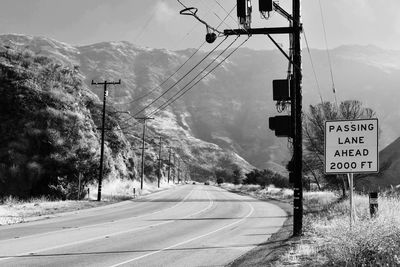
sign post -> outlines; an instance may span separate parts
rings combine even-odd
[[[326,121],[325,124],[325,174],[347,174],[348,176],[350,191],[350,228],[355,219],[354,214],[355,210],[354,207],[353,191],[354,173],[376,173],[379,171],[378,148],[378,119],[361,119],[359,120],[348,120]]]

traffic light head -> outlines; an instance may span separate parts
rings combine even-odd
[[[291,116],[287,115],[281,115],[283,116],[279,116],[271,117],[269,119],[269,127],[271,130],[275,131],[275,135],[278,137],[292,137],[294,136],[292,128],[291,120]]]

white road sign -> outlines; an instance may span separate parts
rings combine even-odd
[[[325,173],[328,174],[353,173],[367,173],[378,172],[378,119],[363,119],[361,120],[352,120],[326,121],[325,126]]]

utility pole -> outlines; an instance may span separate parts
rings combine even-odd
[[[180,170],[181,172],[180,165],[180,160],[178,157],[178,185],[180,181]]]
[[[159,151],[158,164],[159,162],[158,167],[158,188],[160,188],[161,171],[162,164],[161,160],[162,161],[161,155],[162,149],[162,138],[160,135],[159,140]]]
[[[102,82],[95,82],[92,80],[91,84],[94,85],[104,85],[103,102],[102,124],[101,142],[100,163],[99,171],[98,186],[98,192],[97,201],[101,201],[102,182],[103,174],[103,167],[104,149],[105,129],[105,120],[106,102],[106,98],[108,94],[107,87],[107,85],[117,85],[121,84],[121,79],[117,82],[110,82],[106,81]]]
[[[172,181],[173,179],[173,185],[175,183],[176,169],[176,155],[174,152],[173,156],[174,162],[173,164],[174,168],[173,176]]]
[[[294,131],[293,147],[294,167],[294,198],[293,235],[298,236],[302,235],[303,217],[303,200],[302,167],[302,157],[303,159],[302,150],[302,87],[301,89],[302,81],[301,58],[301,50],[300,35],[302,30],[300,20],[300,0],[293,0],[292,5],[293,13],[293,61],[294,95],[291,100],[295,102],[294,109],[294,124],[295,122]]]
[[[145,117],[139,117],[134,119],[139,120],[143,120],[143,126],[142,141],[142,145],[141,166],[141,190],[143,189],[144,171],[144,158],[145,142],[146,124],[147,120],[153,119],[155,118]]]
[[[268,18],[270,12],[275,11],[287,19],[290,23],[289,27],[281,27],[259,28],[253,29],[250,27],[251,19],[251,8],[248,0],[237,0],[237,11],[239,22],[245,28],[237,29],[230,29],[224,30],[224,35],[267,35],[278,49],[289,61],[293,69],[293,75],[291,75],[291,80],[288,78],[285,83],[277,83],[276,90],[274,85],[274,99],[282,103],[286,103],[290,102],[291,108],[291,116],[277,116],[269,119],[270,125],[270,129],[275,131],[276,136],[293,138],[293,157],[290,163],[289,180],[294,183],[294,202],[293,207],[294,211],[293,228],[293,236],[299,236],[302,234],[303,214],[303,197],[302,174],[302,92],[301,83],[302,85],[301,54],[300,35],[302,30],[302,26],[300,22],[300,0],[292,0],[292,16],[272,0],[259,0],[259,9],[265,18]],[[292,52],[288,55],[271,36],[274,34],[288,34],[292,37],[290,45]]]
[[[172,148],[171,146],[167,147],[169,148],[169,152],[168,167],[168,185],[170,181],[171,167],[171,160]]]

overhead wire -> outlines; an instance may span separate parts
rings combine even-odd
[[[174,98],[177,95],[181,92],[183,91],[196,79],[208,68],[225,52],[234,44],[239,37],[238,35],[226,48],[225,48],[205,67],[204,67],[202,71],[201,71],[187,83],[177,92],[171,97],[165,102],[167,102]],[[151,112],[149,113],[153,114],[153,112]],[[203,77],[199,79],[203,79]],[[164,102],[163,106],[165,104]]]
[[[158,112],[164,109],[180,98],[206,77],[213,71],[222,64],[235,52],[246,42],[247,42],[250,37],[249,35],[241,44],[234,49],[222,60],[202,77],[189,87],[182,91],[183,88],[178,92],[162,105],[158,108],[150,113],[150,116],[154,115]],[[236,38],[232,43],[232,44],[238,39]]]
[[[308,42],[305,31],[303,28],[303,34],[307,48],[307,49],[309,56],[311,65],[313,72],[314,77],[320,99],[321,103],[324,103],[322,96],[320,87],[319,82],[317,77],[316,72],[313,61],[311,53]]]
[[[338,106],[336,91],[336,87],[335,87],[333,71],[331,59],[328,46],[326,30],[325,25],[325,21],[323,13],[323,9],[322,7],[321,0],[318,0],[320,12],[322,23],[323,30],[324,34],[324,38],[325,44],[328,60],[330,71],[331,80],[332,84],[332,88],[335,100],[336,106]]]
[[[196,68],[213,53],[222,43],[224,43],[227,38],[226,36],[221,42],[210,51],[196,64],[184,75],[179,79],[172,85],[159,96],[153,100],[147,105],[140,110],[141,111],[136,112],[134,116],[138,115],[161,98],[177,85],[180,82],[185,78]]]
[[[145,110],[151,105],[155,103],[157,101],[167,93],[175,86],[186,77],[199,65],[213,52],[229,37],[225,36],[224,40],[222,41],[215,47],[201,60],[193,67],[183,76],[159,96],[150,103],[140,110],[133,115],[134,118],[136,116]],[[182,66],[169,77],[171,77],[177,73],[194,55],[204,44],[206,42],[203,42],[203,43],[190,58],[188,58]],[[222,25],[233,10],[233,8],[225,17],[220,23],[217,27],[217,28],[221,26]],[[186,8],[186,6],[180,1],[178,1],[182,6]]]
[[[161,95],[155,99],[149,104],[144,108],[143,108],[139,111],[133,115],[128,114],[130,118],[128,118],[120,123],[124,123],[131,119],[133,119],[139,114],[149,107],[149,106],[153,104],[163,96],[169,91],[179,82],[187,76],[191,72],[214,51],[218,48],[220,44],[227,39],[227,35],[224,40],[216,47],[209,52],[205,57],[190,70],[180,79],[170,87]],[[217,27],[218,29],[224,22],[226,25],[225,21],[227,18],[232,12],[236,6],[237,5],[235,5],[219,24]],[[167,80],[178,72],[183,66],[181,66],[174,74],[170,76]],[[203,43],[195,52],[191,57],[193,57],[196,52],[205,44]],[[183,6],[186,8],[186,7],[181,1],[177,1]],[[186,64],[189,59],[183,63]],[[146,96],[142,96],[141,99],[142,99]],[[161,84],[163,84],[167,81],[165,81]],[[149,95],[149,93],[145,95]],[[152,90],[157,90],[155,89],[154,89]],[[218,16],[217,17],[220,19]]]
[[[168,81],[185,66],[189,60],[193,58],[198,51],[203,47],[206,42],[207,41],[204,41],[186,60],[183,64],[182,63],[178,69],[177,69],[161,83],[155,87],[145,94],[129,102],[125,103],[121,103],[121,105],[123,104],[125,105],[133,103],[142,99],[150,95],[151,94],[163,85]]]

